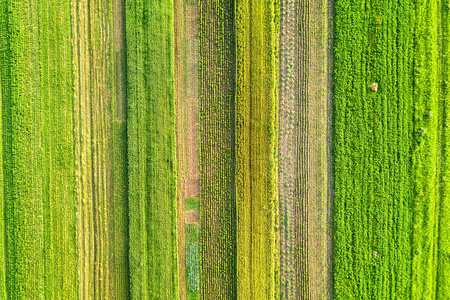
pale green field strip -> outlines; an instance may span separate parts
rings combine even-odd
[[[280,58],[279,62],[280,80],[279,93],[280,97],[279,104],[279,129],[278,133],[279,173],[280,231],[280,299],[294,299],[298,298],[305,299],[309,293],[309,276],[307,268],[307,208],[306,186],[307,182],[304,170],[306,166],[307,153],[305,145],[307,141],[306,124],[308,118],[307,111],[307,81],[308,49],[306,41],[308,34],[307,30],[308,14],[308,1],[298,1],[280,0]]]
[[[173,45],[174,41],[173,14],[173,2],[169,0],[147,1],[126,1],[127,82],[128,116],[127,120],[128,128],[129,201],[130,267],[130,281],[131,297],[138,299],[175,299],[179,297],[177,230],[177,174],[175,124],[174,63]]]
[[[70,5],[64,1],[55,1],[46,4],[36,1],[25,3],[18,1],[0,1],[0,8],[0,53],[2,104],[3,109],[2,122],[7,125],[2,128],[2,140],[4,164],[2,173],[5,177],[2,206],[5,205],[6,229],[6,250],[3,256],[7,263],[6,276],[1,277],[1,298],[22,299],[73,299],[77,297],[76,248],[76,208],[73,139],[72,65],[71,60]],[[54,15],[53,11],[61,12]]]
[[[412,268],[412,282],[411,299],[435,299],[437,287],[438,234],[439,192],[439,176],[441,168],[440,153],[441,142],[437,139],[440,134],[438,122],[441,118],[439,106],[440,86],[439,62],[440,56],[440,35],[441,25],[439,1],[415,2],[415,21],[414,25],[416,39],[414,45],[414,88],[413,92],[414,106],[414,137],[412,167],[413,186],[414,190],[413,207]]]
[[[76,167],[77,173],[78,249],[79,296],[85,298],[104,298],[119,297],[126,300],[129,292],[127,213],[127,146],[124,84],[123,71],[124,67],[123,46],[118,46],[123,40],[123,28],[114,26],[121,23],[120,16],[112,8],[124,11],[120,3],[108,1],[97,1],[90,4],[84,1],[73,1],[72,6],[75,88],[74,87],[75,139]]]
[[[278,135],[278,75],[279,13],[279,1],[237,0],[236,5],[236,111],[236,195],[237,221],[237,299],[274,299],[279,297],[279,241],[278,224],[279,220],[278,185]]]
[[[333,297],[332,292],[332,210],[331,165],[332,161],[331,152],[331,144],[332,128],[331,123],[332,107],[331,82],[332,46],[330,38],[333,33],[331,16],[333,9],[333,2],[328,0],[310,1],[306,1],[307,19],[307,66],[300,72],[307,72],[307,100],[300,105],[306,106],[306,115],[302,117],[307,118],[306,135],[306,147],[299,147],[304,151],[303,155],[307,158],[306,167],[307,171],[306,180],[307,207],[305,207],[307,214],[307,233],[308,237],[307,248],[314,251],[308,251],[308,264],[309,286],[308,295],[309,299],[329,299]]]
[[[450,293],[450,199],[450,120],[450,58],[448,54],[450,50],[450,21],[448,8],[450,4],[449,0],[443,0],[441,6],[442,38],[440,63],[441,79],[440,85],[441,91],[439,102],[441,107],[440,112],[439,124],[441,131],[440,139],[441,159],[440,190],[439,229],[438,234],[438,247],[437,286],[436,299],[446,299]]]
[[[334,208],[333,272],[335,299],[411,299],[412,276],[411,269],[411,255],[413,188],[412,181],[411,150],[414,144],[413,131],[413,50],[414,6],[408,1],[384,1],[371,2],[361,1],[351,4],[347,1],[337,0],[335,4],[334,71]],[[378,91],[374,92],[368,87],[374,82],[378,83]]]
[[[236,225],[234,147],[235,59],[234,6],[232,1],[222,0],[200,0],[199,5],[199,113],[200,169],[201,249],[201,299],[236,299]]]

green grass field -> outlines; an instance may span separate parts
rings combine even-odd
[[[411,297],[412,272],[411,259],[412,210],[414,191],[412,174],[413,120],[414,105],[413,92],[413,21],[414,7],[408,1],[393,4],[388,1],[382,1],[361,12],[366,2],[360,1],[351,6],[347,1],[335,1],[334,108],[334,175],[335,179],[334,218],[334,295],[336,299],[406,299]],[[374,82],[379,84],[378,92],[373,92],[369,87]]]
[[[146,299],[174,299],[178,297],[179,291],[177,260],[177,219],[176,199],[177,195],[175,121],[173,40],[174,36],[173,21],[173,4],[172,0],[147,1],[126,1],[127,76],[128,122],[129,209],[130,263],[131,297]]]
[[[0,283],[1,298],[6,299],[6,292],[9,298],[56,298],[73,299],[77,296],[76,235],[76,202],[74,160],[72,83],[70,4],[63,1],[53,1],[45,5],[36,1],[25,4],[18,1],[1,1],[0,6],[0,52],[2,103],[2,136],[3,157],[2,172],[5,179],[2,183],[2,213],[6,218],[6,228],[2,224],[2,241]],[[50,10],[57,10],[62,14],[53,14]]]
[[[236,120],[236,194],[237,228],[237,299],[276,299],[279,294],[279,248],[278,225],[279,221],[278,208],[278,143],[278,76],[279,1],[238,0],[236,4]]]
[[[450,80],[450,0],[429,1],[347,0],[306,2],[284,1],[274,0],[182,0],[38,1],[0,0],[0,299],[296,299],[448,299],[450,292]],[[332,134],[329,94],[333,90]],[[331,59],[334,63],[332,83],[329,77]],[[327,49],[333,39],[333,56]],[[334,157],[328,155],[331,140]],[[332,239],[332,267],[329,254]]]

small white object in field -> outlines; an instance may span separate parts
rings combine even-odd
[[[378,83],[375,82],[370,85],[370,89],[374,92],[377,92],[378,90]]]

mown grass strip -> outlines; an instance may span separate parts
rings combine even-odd
[[[279,30],[279,1],[237,0],[236,5],[236,116],[236,196],[237,218],[237,279],[238,299],[274,299],[279,297],[279,280],[278,185],[277,154],[278,108],[278,52]]]
[[[128,118],[128,135],[129,197],[130,271],[131,297],[139,299],[175,299],[179,297],[178,262],[177,255],[177,173],[175,127],[174,67],[173,42],[174,38],[173,19],[173,4],[172,0],[144,1],[126,1],[127,84]]]
[[[412,263],[412,299],[434,299],[436,295],[436,279],[437,262],[439,195],[439,182],[438,177],[441,169],[439,156],[440,152],[440,141],[438,141],[438,121],[441,117],[439,107],[439,82],[440,77],[439,70],[439,34],[441,27],[438,1],[415,2],[416,13],[414,27],[415,31],[414,56],[414,137],[415,137],[412,160],[414,189],[413,216]]]
[[[77,297],[77,281],[76,204],[75,166],[73,128],[73,78],[71,28],[71,6],[69,2],[62,0],[58,1],[39,1],[39,31],[40,93],[41,103],[40,108],[35,108],[35,113],[41,112],[41,119],[34,119],[35,124],[42,123],[42,160],[40,164],[42,171],[44,222],[44,240],[45,262],[44,266],[45,286],[44,299],[73,299]]]
[[[201,289],[200,293],[204,299],[236,299],[236,220],[235,191],[234,113],[235,93],[235,51],[234,18],[234,1],[216,0],[200,0],[199,5],[199,103],[200,175],[201,245]],[[186,207],[192,202],[187,200]]]
[[[413,34],[414,6],[408,1],[391,2],[387,1],[362,1],[352,2],[337,0],[335,5],[334,74],[334,209],[333,270],[335,299],[390,299],[411,297],[411,246],[413,189],[411,175],[411,152],[413,144]],[[369,88],[373,83],[379,84],[376,92]]]

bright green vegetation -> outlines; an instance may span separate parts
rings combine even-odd
[[[439,58],[440,46],[438,40],[440,33],[440,17],[438,1],[416,2],[416,13],[414,27],[415,31],[414,58],[414,141],[412,167],[412,172],[414,188],[413,215],[412,262],[412,299],[436,299],[436,289],[438,233],[439,191],[439,176],[441,169],[440,152],[441,142],[437,139],[441,134],[438,126],[442,116],[442,105],[439,105],[440,87]]]
[[[6,238],[3,222],[0,229],[2,233],[0,273],[0,298],[6,299],[6,291],[10,299],[74,299],[77,293],[76,244],[76,211],[73,127],[73,121],[70,4],[66,1],[54,1],[44,4],[38,1],[24,3],[20,1],[0,1],[0,87],[2,98],[2,138],[3,156],[2,173],[4,178],[0,213],[6,217]],[[7,262],[5,277],[5,258]],[[6,242],[6,251],[2,241]]]
[[[347,1],[339,0],[335,2],[334,109],[334,194],[334,299],[407,299],[411,298],[412,273],[423,272],[411,266],[412,210],[414,196],[418,189],[412,183],[412,147],[418,148],[418,123],[413,123],[421,112],[413,104],[413,54],[421,53],[418,48],[413,52],[414,7],[411,2],[402,0],[394,3],[385,0],[368,3],[360,1],[351,4]],[[435,167],[435,151],[429,149],[429,142],[422,142],[421,146],[431,157],[422,161],[423,170]],[[431,143],[435,121],[428,119],[429,139]],[[431,186],[422,202],[435,199]],[[378,92],[373,92],[369,87],[374,82],[379,84]],[[418,150],[414,155],[414,167],[418,167]],[[415,220],[414,229],[423,226]],[[421,179],[416,176],[414,179],[417,185]],[[427,108],[436,110],[433,104]],[[432,74],[422,74],[423,78]],[[422,22],[430,22],[430,18]]]
[[[278,53],[279,31],[279,1],[237,0],[236,5],[236,160],[236,199],[237,221],[237,281],[238,299],[274,299],[279,297],[279,257],[278,224],[279,220],[278,209],[278,155],[277,151],[278,143]]]
[[[196,223],[186,225],[186,265],[187,299],[190,300],[199,299],[200,283],[200,261],[201,263],[200,254],[200,224]]]
[[[173,42],[174,38],[173,19],[173,4],[172,0],[144,1],[126,1],[126,30],[127,52],[128,148],[129,184],[128,195],[129,199],[130,273],[131,299],[175,299],[179,297],[179,291],[177,247],[177,173],[175,127],[174,69]]]
[[[234,160],[234,113],[235,79],[234,7],[233,1],[219,0],[200,0],[199,5],[199,136],[201,203],[201,294],[204,299],[236,299],[236,213],[234,181],[235,177]]]
[[[185,201],[185,208],[186,210],[195,209],[199,209],[200,207],[200,199],[198,197],[190,196],[191,197],[187,197]]]
[[[440,200],[439,223],[438,257],[437,280],[437,288],[436,299],[444,299],[450,295],[450,202],[450,111],[450,88],[449,84],[450,74],[450,58],[447,54],[441,57],[441,73],[442,79],[441,86],[441,97],[439,101],[441,106],[440,111],[442,114],[439,119],[442,130],[440,138],[442,155],[441,158],[440,194],[441,198]],[[442,19],[442,44],[441,53],[449,53],[450,49],[450,22],[449,9],[450,1],[442,1],[441,15]]]

